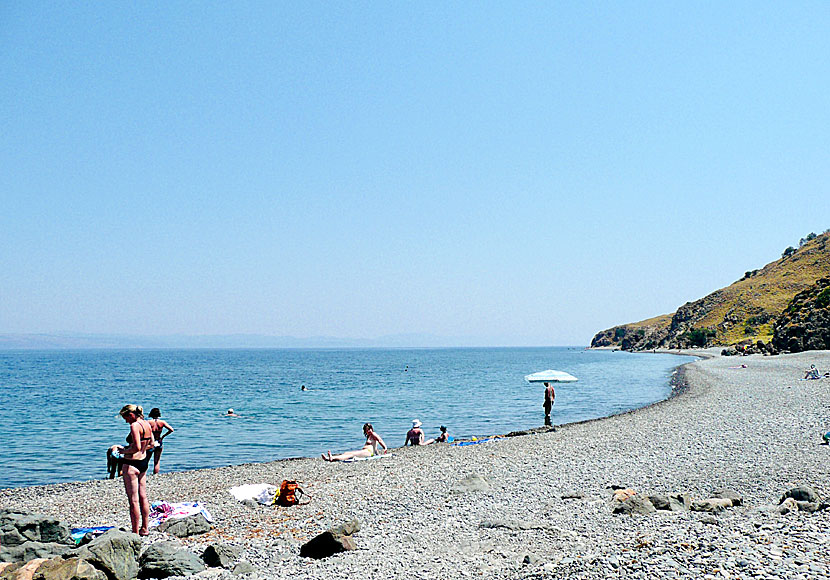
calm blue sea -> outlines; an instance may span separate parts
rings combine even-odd
[[[524,375],[547,369],[564,370],[580,378],[578,383],[558,384],[553,420],[557,424],[604,416],[645,405],[669,396],[672,369],[692,358],[672,355],[623,353],[558,347],[552,348],[339,349],[0,351],[0,434],[4,466],[0,473],[0,487],[16,487],[105,477],[105,449],[123,441],[129,430],[117,413],[126,402],[142,405],[146,413],[156,405],[176,431],[166,439],[161,469],[171,471],[265,461],[353,449],[362,445],[362,423],[370,421],[390,446],[401,446],[412,419],[421,419],[428,437],[436,435],[442,423],[454,437],[483,436],[542,425],[543,387],[526,384]],[[224,416],[230,407],[244,417],[235,419]]]

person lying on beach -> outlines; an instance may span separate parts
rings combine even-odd
[[[149,414],[150,420],[147,422],[150,424],[156,443],[153,453],[154,459],[154,474],[160,473],[160,460],[163,450],[163,439],[168,435],[175,431],[166,421],[160,419],[161,413],[159,408],[153,408]],[[162,433],[166,428],[166,432]]]
[[[327,454],[322,454],[322,458],[327,461],[342,461],[359,458],[366,458],[378,455],[378,446],[382,447],[383,453],[387,453],[387,447],[380,436],[374,432],[373,427],[369,422],[363,425],[363,431],[366,438],[366,442],[362,448],[358,450],[345,452],[337,455],[332,455],[330,449]]]
[[[425,436],[423,431],[421,428],[422,423],[418,419],[412,420],[412,428],[407,433],[404,446],[410,445],[413,446],[425,444]]]

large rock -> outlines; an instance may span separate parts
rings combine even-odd
[[[784,493],[779,503],[783,503],[787,498],[791,498],[797,501],[811,502],[814,503],[820,502],[820,497],[816,491],[816,490],[808,486],[800,486],[791,489]]]
[[[681,511],[689,511],[690,502],[687,496],[676,494],[671,495],[651,495],[647,497],[656,510],[673,511],[679,512]]]
[[[795,296],[775,323],[772,343],[777,349],[798,352],[809,350],[823,350],[830,349],[830,279],[823,278],[816,281],[814,285],[799,293]]]
[[[75,546],[71,537],[69,527],[53,517],[11,510],[0,510],[0,545],[5,547],[20,545],[26,542],[51,543],[58,543]]]
[[[202,555],[202,559],[209,567],[220,567],[230,569],[235,561],[238,559],[241,553],[241,549],[237,547],[225,544],[210,544],[204,551]]]
[[[105,572],[110,580],[131,580],[136,578],[138,573],[138,557],[142,543],[138,535],[120,530],[114,529],[106,532],[78,550],[77,557],[86,560]]]
[[[352,534],[360,530],[360,523],[356,520],[352,520],[343,524],[334,527],[318,535],[302,546],[300,552],[300,556],[316,559],[320,559],[325,558],[340,552],[357,549]]]
[[[715,491],[712,495],[713,498],[723,498],[730,499],[732,503],[732,506],[743,506],[743,497],[737,491],[727,488],[722,488]]]
[[[33,576],[33,580],[107,580],[106,574],[85,560],[74,558],[63,559],[61,558],[55,558],[44,562],[36,571]]]
[[[0,575],[0,579],[5,580],[32,580],[34,574],[41,565],[46,559],[39,558],[25,562],[15,563],[5,568]]]
[[[7,547],[0,547],[0,561],[11,562],[19,562],[28,561],[37,558],[44,558],[48,559],[56,556],[60,556],[71,551],[71,547],[65,544],[50,542],[52,543],[45,543],[28,541],[20,545]]]
[[[211,525],[201,513],[183,518],[170,518],[157,527],[158,531],[167,533],[181,538],[208,532],[211,528]]]
[[[728,498],[707,498],[709,499],[697,500],[692,502],[690,509],[697,512],[715,513],[719,513],[725,510],[725,509],[733,506],[732,500]]]
[[[784,499],[776,509],[777,512],[782,515],[786,515],[790,513],[799,511],[798,503],[794,498],[789,497]]]
[[[610,501],[611,510],[613,514],[646,515],[654,513],[657,510],[648,497],[640,496],[630,489],[621,489],[615,491]]]
[[[140,568],[139,573],[139,578],[166,578],[170,576],[188,576],[202,571],[206,567],[198,556],[184,549],[176,542],[164,541],[150,545],[141,555],[139,559]]]

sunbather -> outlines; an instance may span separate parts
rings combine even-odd
[[[327,454],[322,454],[322,458],[327,461],[342,461],[359,458],[366,458],[378,455],[378,445],[383,449],[383,453],[387,453],[387,446],[379,435],[373,431],[373,427],[369,422],[363,425],[363,432],[366,437],[366,441],[363,447],[358,450],[345,452],[337,455],[332,455],[330,449]]]
[[[820,378],[820,374],[818,370],[813,363],[807,371],[805,371],[805,375],[804,379],[818,379]]]
[[[418,419],[412,420],[412,428],[407,433],[404,446],[410,445],[413,446],[425,444],[425,436],[423,431],[421,428],[422,423]]]

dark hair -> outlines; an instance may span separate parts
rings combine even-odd
[[[445,432],[447,430],[446,426],[441,425],[440,427],[440,431]]]
[[[152,408],[149,414],[149,417],[154,418],[158,418],[161,416],[161,412],[159,408]]]
[[[371,423],[365,423],[363,427],[363,430],[364,432],[368,430],[373,431],[373,427]]]

